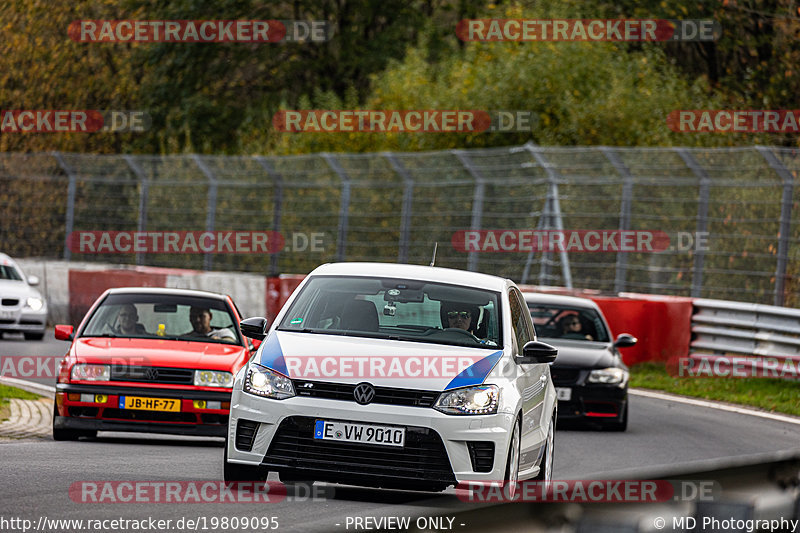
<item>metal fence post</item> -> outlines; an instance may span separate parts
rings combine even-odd
[[[472,232],[481,230],[482,220],[483,202],[485,194],[485,179],[481,173],[473,165],[471,160],[467,154],[460,150],[452,150],[452,152],[475,181],[475,185],[473,197],[470,228]],[[467,269],[470,271],[476,271],[478,266],[478,252],[473,251],[468,253],[468,264]]]
[[[273,180],[275,188],[273,214],[273,225],[272,230],[275,232],[280,232],[283,200],[283,176],[275,170],[274,166],[262,156],[256,156],[255,159],[264,169],[269,177]],[[281,249],[271,254],[270,263],[270,276],[274,277],[279,274],[278,262]]]
[[[149,190],[149,182],[144,171],[135,159],[130,155],[124,155],[123,158],[131,169],[138,179],[140,184],[139,203],[137,226],[137,232],[146,232],[147,206],[147,202]],[[137,265],[144,265],[144,254],[138,251],[135,255],[135,260]]]
[[[344,261],[346,256],[347,236],[349,217],[349,209],[351,190],[350,178],[333,154],[327,153],[320,154],[340,179],[342,184],[337,242],[336,261]]]
[[[785,282],[788,259],[790,228],[791,230],[791,219],[793,188],[793,175],[781,162],[770,149],[764,146],[756,146],[756,149],[768,163],[773,170],[783,179],[778,249],[775,276],[775,282],[774,305],[779,306],[784,305],[784,298]]]
[[[707,232],[708,224],[708,213],[710,197],[710,187],[711,181],[705,169],[701,167],[695,158],[684,148],[676,148],[675,150],[685,163],[700,180],[697,221],[696,230],[698,234]],[[693,273],[691,293],[692,297],[699,298],[702,294],[704,261],[705,259],[705,249],[699,246],[694,255]]]
[[[410,231],[412,216],[412,210],[414,183],[413,178],[406,168],[396,157],[392,152],[384,152],[382,155],[387,159],[393,169],[403,180],[404,185],[401,212],[401,218],[400,237],[398,253],[398,263],[408,263],[409,255]]]
[[[620,207],[619,231],[630,231],[631,219],[631,209],[633,189],[633,182],[630,170],[622,161],[616,151],[609,147],[600,147],[600,150],[623,178],[623,183],[622,198]],[[628,261],[627,253],[621,250],[617,251],[614,291],[618,293],[625,291],[627,279]]]
[[[215,231],[215,219],[217,199],[217,194],[218,182],[216,177],[211,170],[205,163],[198,154],[192,154],[193,159],[200,170],[205,175],[209,182],[209,186],[207,206],[206,231],[211,232]],[[213,260],[211,253],[207,252],[204,255],[204,270],[212,270]]]
[[[74,216],[76,189],[76,183],[77,177],[74,171],[63,159],[62,155],[58,152],[52,152],[52,155],[67,175],[69,179],[68,186],[66,212],[65,228],[64,255],[64,260],[71,261],[71,251],[69,245],[70,238],[74,228]]]
[[[545,171],[548,181],[548,190],[545,208],[543,229],[554,228],[559,231],[564,231],[562,215],[559,198],[558,183],[558,175],[544,156],[540,147],[528,142],[524,146],[532,155],[539,166]],[[571,268],[566,250],[562,249],[559,252],[565,288],[572,288]],[[539,285],[547,285],[546,281],[550,277],[549,268],[552,263],[549,252],[543,252],[539,280]]]

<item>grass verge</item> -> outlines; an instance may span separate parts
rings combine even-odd
[[[658,390],[682,395],[743,405],[796,416],[800,416],[800,382],[795,381],[770,378],[741,378],[675,377],[671,376],[663,363],[641,363],[630,367],[630,387]]]
[[[42,397],[39,395],[16,388],[1,384],[0,385],[0,422],[8,419],[10,415],[10,399],[17,399],[36,400]]]

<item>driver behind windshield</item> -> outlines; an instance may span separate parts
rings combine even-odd
[[[475,335],[477,330],[477,325],[479,312],[477,308],[466,304],[454,303],[443,304],[442,309],[444,317],[444,322],[443,324],[445,328],[455,328],[467,331]]]

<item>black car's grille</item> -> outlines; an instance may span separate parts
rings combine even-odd
[[[562,368],[553,366],[550,369],[552,379],[555,386],[573,385],[577,383],[580,376],[581,370],[574,368]]]
[[[433,429],[410,426],[406,427],[405,446],[399,447],[343,442],[334,442],[314,439],[315,418],[294,416],[284,420],[277,429],[263,463],[269,469],[294,471],[301,475],[322,481],[363,484],[386,487],[407,486],[415,488],[428,484],[444,486],[456,483],[446,450],[440,436]]]
[[[236,448],[243,451],[251,451],[259,423],[251,420],[239,419],[237,423],[235,443]]]
[[[489,472],[493,469],[495,446],[494,442],[488,441],[475,441],[467,443],[468,448],[473,469],[476,472]]]
[[[375,387],[375,396],[371,403],[418,407],[432,407],[440,393],[435,391],[425,391],[385,387]],[[356,402],[353,393],[357,384],[344,384],[302,380],[293,380],[296,395],[301,396]]]
[[[3,298],[0,302],[1,305],[2,303],[2,306],[10,306],[8,307],[16,306],[20,303],[18,299],[7,298]]]
[[[194,370],[190,369],[172,368],[150,367],[122,365],[112,365],[111,370],[111,381],[118,381],[140,382],[151,383],[180,384],[193,384],[194,380]]]

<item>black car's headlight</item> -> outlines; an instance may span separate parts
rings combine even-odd
[[[434,405],[434,409],[438,410],[446,414],[459,415],[478,415],[497,414],[499,395],[499,388],[495,385],[482,385],[447,391],[441,394]]]
[[[617,384],[626,382],[628,378],[628,372],[620,368],[614,367],[607,368],[592,370],[588,377],[588,383],[613,384]]]
[[[283,375],[261,366],[252,363],[248,365],[244,381],[243,390],[248,393],[259,396],[268,398],[281,400],[295,396],[293,385],[291,379]]]

